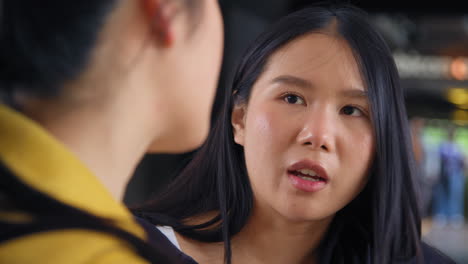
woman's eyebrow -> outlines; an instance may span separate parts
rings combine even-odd
[[[343,90],[341,93],[342,96],[345,97],[351,98],[366,99],[367,101],[368,97],[368,92],[364,90],[355,88],[351,89]]]
[[[277,83],[291,85],[303,88],[310,88],[313,86],[311,82],[307,80],[295,76],[289,75],[280,75],[272,80],[271,83],[275,84]]]

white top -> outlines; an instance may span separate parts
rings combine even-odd
[[[175,233],[172,227],[168,226],[156,226],[157,229],[163,233],[174,246],[180,250],[181,250],[180,246],[175,235]]]

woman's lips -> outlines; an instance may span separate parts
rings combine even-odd
[[[316,163],[312,161],[308,160],[302,160],[290,166],[287,171],[288,177],[292,185],[296,188],[303,191],[310,192],[315,192],[321,190],[326,187],[329,181],[328,175],[323,167]]]

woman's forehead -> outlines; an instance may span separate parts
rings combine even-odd
[[[335,77],[329,81],[343,80],[344,85],[352,87],[364,87],[361,76],[358,64],[351,49],[345,40],[338,36],[321,33],[311,33],[298,38],[292,41],[272,54],[269,59],[262,74],[256,82],[260,82],[271,81],[279,76],[290,75],[312,82],[318,78],[324,78],[324,74]]]
[[[284,46],[273,53],[269,58],[267,68],[274,67],[286,67],[290,66],[299,69],[304,67],[309,68],[321,67],[336,60],[357,66],[351,49],[346,41],[342,37],[335,35],[324,33],[309,33],[291,41]]]

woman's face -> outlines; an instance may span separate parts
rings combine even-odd
[[[343,40],[331,35],[314,33],[306,35],[290,43],[273,54],[265,68],[264,72],[254,84],[248,104],[235,107],[232,118],[236,142],[244,147],[247,170],[255,198],[255,208],[270,210],[290,220],[297,221],[326,220],[354,199],[366,184],[368,172],[374,154],[374,139],[366,90],[350,48]]]

